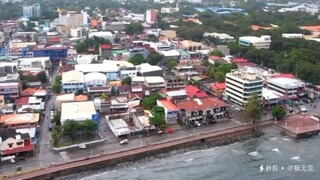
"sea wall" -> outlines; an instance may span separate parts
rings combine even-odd
[[[210,133],[203,133],[199,135],[189,137],[173,141],[151,145],[148,146],[112,154],[107,154],[102,156],[80,161],[73,162],[52,167],[33,173],[21,176],[21,179],[36,179],[34,180],[43,179],[51,179],[81,172],[86,171],[94,170],[99,168],[111,166],[121,163],[139,160],[147,157],[154,156],[159,155],[157,154],[167,153],[174,150],[185,148],[195,147],[200,146],[204,144],[221,145],[229,144],[233,142],[240,141],[261,135],[260,131],[258,130],[257,126],[250,126],[246,127],[231,128],[226,130]]]

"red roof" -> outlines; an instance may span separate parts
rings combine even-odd
[[[177,106],[167,99],[161,99],[163,100],[159,100],[159,101],[165,108],[166,109],[170,111],[179,111],[179,108]]]
[[[214,55],[210,55],[209,58],[211,60],[220,60],[221,58],[221,57]]]
[[[18,106],[25,105],[29,103],[29,97],[22,97],[16,100],[17,107]]]
[[[249,61],[247,59],[243,58],[235,58],[231,61],[234,63],[246,63]]]
[[[1,152],[5,155],[15,154],[20,152],[24,152],[33,151],[34,148],[32,144],[28,144],[30,145],[26,145],[22,147],[19,147],[11,149],[2,150]]]
[[[22,93],[22,96],[31,96],[38,90],[35,88],[29,88],[25,89]]]
[[[48,40],[48,42],[61,42],[61,39],[59,37],[55,36],[51,37],[49,37]]]
[[[211,89],[214,90],[222,90],[226,89],[226,83],[213,83],[215,84],[210,84]]]
[[[292,78],[292,79],[296,77],[292,74],[288,73],[289,74],[280,74],[272,76],[272,77],[277,78],[281,77],[282,78]]]
[[[110,44],[101,44],[100,47],[102,49],[111,49],[112,48]]]
[[[190,85],[185,88],[185,89],[189,98],[204,98],[208,96],[207,94],[196,87],[191,85]]]
[[[177,106],[179,109],[183,109],[189,112],[195,111],[204,110],[210,109],[218,107],[225,107],[229,105],[222,101],[217,98],[209,97],[201,99],[192,99],[187,101],[183,101],[177,104]]]

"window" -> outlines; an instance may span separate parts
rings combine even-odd
[[[12,148],[13,144],[14,143],[8,143],[9,148]]]
[[[19,146],[21,146],[23,143],[23,141],[22,141],[15,143]]]

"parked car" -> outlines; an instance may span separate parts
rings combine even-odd
[[[120,145],[128,144],[128,139],[123,139],[125,140],[120,141]]]
[[[200,122],[196,121],[195,120],[195,124],[197,127],[201,126]]]
[[[165,133],[170,134],[172,134],[174,132],[173,129],[167,129],[166,128]]]
[[[300,106],[300,111],[301,113],[305,113],[309,110],[304,106]]]
[[[87,148],[85,144],[80,144],[79,147],[81,149],[86,149]]]
[[[49,131],[52,131],[52,125],[49,125],[48,129],[49,127]]]

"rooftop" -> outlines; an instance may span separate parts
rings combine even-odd
[[[62,83],[65,84],[63,83],[76,82],[80,82],[80,83],[82,82],[83,84],[84,80],[84,74],[82,72],[71,70],[72,71],[64,72],[62,75]]]
[[[185,89],[189,98],[204,98],[209,96],[204,92],[202,91],[198,88],[194,86],[190,85],[185,88]]]
[[[166,95],[170,97],[179,96],[187,96],[187,94],[186,90],[177,90],[175,91],[171,91],[165,92]]]
[[[118,72],[118,68],[119,69],[116,64],[106,64],[102,63],[104,64],[79,64],[75,65],[75,70],[81,72],[85,73],[94,72]]]
[[[88,119],[92,119],[92,115],[96,114],[96,111],[95,106],[93,101],[83,101],[81,102],[66,102],[62,103],[61,108],[61,121],[62,125],[66,120],[70,119],[68,120],[82,121]]]
[[[225,103],[217,98],[207,97],[208,98],[198,99],[193,99],[185,101],[179,102],[177,105],[177,107],[181,110],[183,109],[189,112],[203,110],[205,110],[218,107],[225,107],[229,105]]]
[[[236,69],[232,70],[231,71],[231,72],[226,74],[227,78],[229,75],[229,77],[231,76],[236,77],[243,80],[248,81],[262,81],[262,78],[257,75],[258,74],[250,70]]]
[[[141,73],[143,73],[155,71],[162,71],[162,68],[158,66],[151,65],[148,63],[143,63],[141,64],[137,66],[136,66],[138,71]]]
[[[297,79],[282,77],[278,77],[280,78],[271,78],[267,80],[269,84],[270,83],[271,83],[281,87],[291,88],[295,88],[304,86],[304,83]]]
[[[158,100],[158,104],[159,103],[168,110],[171,111],[179,111],[179,108],[169,100],[167,99],[161,99],[163,100]]]
[[[149,76],[145,77],[145,82],[148,83],[165,83],[165,81],[163,77],[159,76]]]
[[[6,124],[4,125],[8,125],[23,124],[36,123],[38,122],[40,117],[39,113],[25,113],[21,114],[7,114],[3,116],[2,114],[0,121],[0,122]]]

